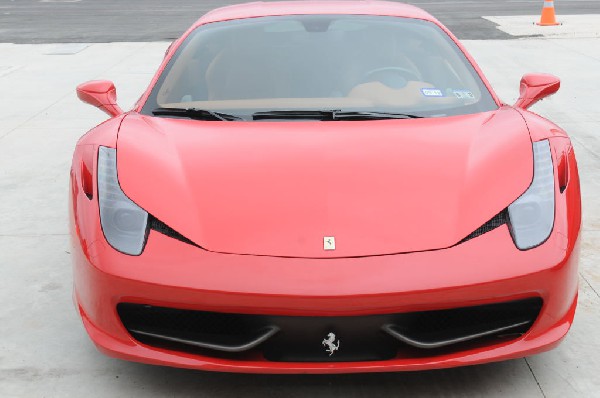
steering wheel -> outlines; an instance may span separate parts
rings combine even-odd
[[[367,81],[371,77],[376,74],[381,73],[391,72],[395,74],[401,74],[404,79],[411,80],[421,81],[422,77],[416,72],[412,70],[406,68],[395,66],[390,66],[388,67],[384,67],[373,69],[367,72],[363,76],[363,81]]]

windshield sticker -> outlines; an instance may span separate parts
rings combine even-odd
[[[444,97],[442,90],[435,88],[422,88],[421,91],[424,97]]]
[[[466,90],[453,90],[454,95],[458,98],[461,99],[475,99],[475,98],[474,94],[470,91]]]

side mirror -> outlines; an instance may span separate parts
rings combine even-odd
[[[526,109],[530,107],[537,102],[547,97],[556,93],[560,87],[560,79],[554,75],[546,74],[527,74],[522,77],[520,84],[520,95],[514,106],[519,108]]]
[[[112,117],[117,116],[123,113],[122,109],[116,104],[116,89],[113,82],[105,80],[98,80],[96,81],[88,81],[77,86],[76,90],[78,98],[82,101],[98,108]]]

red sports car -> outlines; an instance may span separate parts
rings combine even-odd
[[[74,255],[74,299],[88,334],[102,352],[125,360],[215,371],[278,373],[324,373],[394,371],[450,367],[520,357],[551,349],[562,340],[572,323],[577,300],[579,235],[581,220],[580,190],[575,154],[565,131],[526,108],[557,91],[561,82],[551,75],[524,75],[519,99],[512,107],[500,101],[463,45],[436,18],[417,8],[399,3],[322,1],[316,2],[256,3],[223,8],[205,15],[169,48],[152,84],[129,113],[118,108],[114,84],[102,80],[79,85],[78,97],[108,113],[112,118],[91,130],[77,143],[71,170],[70,218]]]

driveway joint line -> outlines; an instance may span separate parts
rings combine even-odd
[[[600,294],[587,279],[585,275],[581,272],[579,273],[581,277],[587,284],[596,295],[597,296],[600,298]]]
[[[45,112],[52,107],[67,97],[72,94],[70,90],[69,93],[67,93],[63,95],[55,101],[53,102],[49,105],[33,115],[17,126],[13,128],[3,135],[0,136],[0,140],[4,139],[5,138],[15,131],[21,128],[28,123],[41,114]]]
[[[543,397],[546,398],[546,395],[543,390],[532,368],[529,363],[527,358],[524,358],[525,362],[535,381]]]
[[[573,141],[577,142],[578,146],[579,146],[584,149],[588,152],[594,157],[598,159],[600,159],[600,155],[598,154],[593,150],[588,147],[586,143],[582,142],[578,137],[572,136],[569,138]]]
[[[561,40],[568,39],[572,39],[567,37],[563,38],[558,38],[546,37],[546,40],[553,42],[556,41],[556,45],[560,47],[564,50],[572,51],[576,53],[581,56],[591,59],[595,61],[600,62],[600,58],[590,55],[573,48],[559,44],[557,43]],[[597,39],[597,37],[586,37],[584,38],[580,38],[583,39]]]
[[[13,133],[16,129],[17,130],[21,128],[41,114],[45,112],[52,107],[72,94],[71,90],[65,94],[37,113],[33,115],[17,126],[13,128],[4,134],[0,136],[0,140],[1,140]],[[98,78],[107,73],[114,68],[133,56],[144,48],[148,46],[149,42],[143,42],[145,43],[140,43],[141,45],[137,50],[131,51],[128,55],[116,62],[95,77]]]

